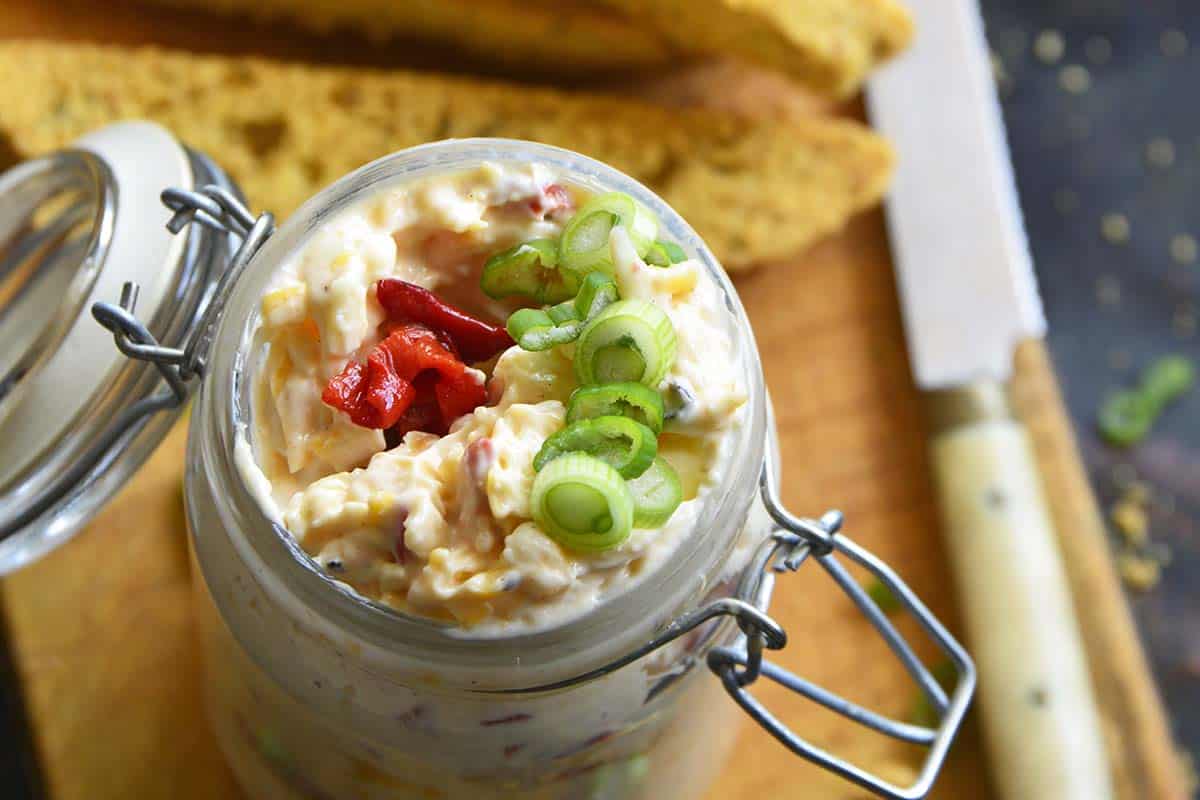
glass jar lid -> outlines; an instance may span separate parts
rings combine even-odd
[[[113,125],[85,136],[63,151],[18,165],[0,176],[0,575],[17,568],[69,538],[128,479],[169,430],[174,414],[134,420],[138,403],[153,395],[161,383],[152,366],[127,360],[89,312],[96,302],[117,302],[127,281],[140,285],[140,316],[157,339],[172,342],[192,329],[207,296],[208,274],[227,253],[201,243],[202,230],[175,237],[164,225],[172,214],[158,199],[165,186],[193,187],[200,180],[228,182],[209,161],[188,150],[163,128],[143,121]]]

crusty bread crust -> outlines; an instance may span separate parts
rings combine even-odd
[[[874,66],[905,47],[912,36],[912,20],[898,0],[156,0],[165,3],[269,19],[286,18],[319,32],[339,27],[352,28],[374,38],[417,38],[451,45],[473,57],[512,68],[580,74],[605,70],[633,70],[676,63],[683,57],[711,54],[734,57],[792,76],[812,88],[841,98],[853,92]]]
[[[24,157],[48,152],[99,126],[125,118],[148,118],[166,125],[189,144],[213,156],[239,180],[253,206],[286,215],[318,189],[347,172],[386,153],[425,142],[452,137],[497,136],[540,141],[576,150],[611,164],[649,185],[691,222],[730,270],[793,256],[820,237],[840,228],[850,215],[879,201],[893,166],[887,143],[859,124],[836,120],[758,121],[700,110],[671,110],[612,97],[523,88],[498,83],[407,72],[313,67],[248,58],[223,58],[158,50],[11,41],[0,44],[0,73],[20,78],[0,82],[0,148]]]
[[[600,0],[603,4],[620,9],[630,16],[646,23],[683,50],[729,56],[793,76],[809,86],[835,96],[844,97],[855,91],[872,68],[905,48],[913,36],[913,22],[906,9],[894,0]]]
[[[679,56],[668,40],[648,26],[631,24],[623,13],[591,0],[155,0],[164,4],[268,20],[289,20],[320,34],[340,29],[351,30],[378,41],[393,39],[421,40],[449,46],[479,61],[499,65],[511,70],[554,70],[555,74],[585,74],[597,71],[623,71],[660,66]]]

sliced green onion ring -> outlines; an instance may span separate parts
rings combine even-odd
[[[1189,358],[1181,356],[1164,356],[1156,361],[1146,370],[1141,379],[1143,393],[1155,398],[1160,406],[1166,405],[1190,389],[1196,379],[1195,368]]]
[[[595,196],[586,202],[568,222],[563,231],[559,246],[559,260],[563,268],[581,274],[596,270],[611,272],[613,266],[609,238],[613,227],[624,226],[639,256],[643,258],[654,243],[659,225],[653,214],[629,195],[619,192],[612,192]]]
[[[680,246],[673,242],[657,240],[649,249],[644,258],[647,264],[660,267],[667,267],[687,260],[686,254]]]
[[[575,298],[574,303],[575,316],[585,322],[594,319],[605,308],[617,301],[619,297],[617,286],[613,279],[603,272],[592,272],[585,277]]]
[[[627,382],[637,382],[655,389],[674,364],[676,350],[676,334],[671,321],[662,310],[649,301],[633,299],[619,301],[609,306],[587,324],[579,335],[575,356],[575,370],[581,385]]]
[[[1166,356],[1153,363],[1142,375],[1140,384],[1137,388],[1123,391],[1108,397],[1100,409],[1098,419],[1099,430],[1109,442],[1121,446],[1131,446],[1145,438],[1166,406],[1190,388],[1195,380],[1195,369],[1188,358],[1177,356]]]
[[[535,471],[539,471],[556,459],[570,453],[580,452],[597,458],[614,468],[624,478],[634,478],[642,474],[652,463],[657,453],[657,441],[655,433],[649,428],[627,417],[606,416],[576,421],[547,438],[532,462]]]
[[[618,295],[615,282],[607,275],[597,272],[587,275],[577,296],[543,309],[520,309],[511,315],[506,326],[511,337],[523,349],[533,351],[544,350],[576,340],[586,322],[597,316],[606,307],[616,301]]]
[[[534,520],[545,533],[564,546],[583,551],[604,551],[617,546],[627,538],[633,526],[634,503],[629,488],[615,469],[598,459],[578,452],[555,459],[536,475],[531,492],[531,507]]]
[[[662,457],[657,457],[648,469],[637,478],[627,482],[634,502],[634,528],[659,528],[668,521],[682,501],[682,489],[680,480],[674,468]]]
[[[607,416],[620,416],[627,417],[645,426],[656,434],[662,432],[664,416],[664,403],[661,395],[656,391],[639,383],[623,382],[581,387],[573,392],[568,403],[566,419],[568,424],[581,420]]]
[[[1153,399],[1142,392],[1133,390],[1120,392],[1107,398],[1099,411],[1098,424],[1101,432],[1110,443],[1122,446],[1129,446],[1140,441],[1148,434],[1157,414],[1156,405]]]
[[[557,303],[576,295],[579,285],[579,275],[569,270],[558,269],[558,243],[549,239],[535,239],[493,255],[484,265],[481,281],[481,290],[494,299],[516,296],[528,297],[539,303]]]
[[[537,309],[520,309],[512,314],[507,321],[506,328],[513,340],[523,349],[529,351],[543,351],[575,340],[583,325],[582,321],[575,319],[557,321],[547,310]]]

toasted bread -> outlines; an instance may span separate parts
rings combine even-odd
[[[839,120],[758,121],[696,109],[672,110],[606,96],[566,93],[417,73],[313,67],[255,59],[203,56],[158,50],[12,41],[0,44],[2,70],[21,79],[0,82],[0,152],[26,157],[57,149],[91,129],[120,119],[143,118],[157,121],[225,166],[243,187],[252,205],[285,216],[315,191],[345,173],[388,152],[439,139],[490,136],[534,140],[570,148],[609,163],[649,185],[691,222],[731,271],[793,255],[881,198],[891,172],[892,154],[886,143],[859,123]]]
[[[165,3],[269,19],[285,18],[316,31],[349,27],[376,39],[392,37],[427,40],[451,46],[473,58],[529,71],[574,74],[659,67],[704,55],[732,56],[794,77],[811,87],[836,96],[846,96],[857,88],[873,66],[905,47],[912,35],[912,20],[897,0],[157,0]]]

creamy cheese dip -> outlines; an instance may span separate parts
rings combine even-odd
[[[263,295],[252,360],[253,424],[236,452],[239,469],[267,512],[285,526],[322,569],[363,595],[409,613],[454,622],[476,635],[544,627],[578,616],[653,574],[698,524],[704,494],[721,482],[746,398],[722,293],[697,261],[689,259],[664,268],[644,263],[624,227],[613,227],[609,240],[620,296],[650,301],[666,312],[677,333],[677,356],[659,390],[686,400],[659,436],[658,451],[679,473],[684,500],[661,529],[636,529],[621,545],[595,554],[562,547],[533,523],[529,497],[535,473],[532,462],[547,437],[564,427],[566,402],[578,384],[572,365],[573,344],[533,353],[514,346],[470,373],[487,387],[488,404],[458,419],[443,437],[412,430],[390,448],[381,431],[359,427],[322,401],[322,389],[352,360],[361,360],[383,337],[384,312],[374,293],[379,279],[397,278],[422,286],[471,313],[500,323],[517,305],[490,300],[478,289],[482,265],[491,254],[530,239],[557,237],[571,214],[548,200],[566,194],[578,206],[591,192],[541,164],[483,166],[385,190],[330,219],[275,273]]]

